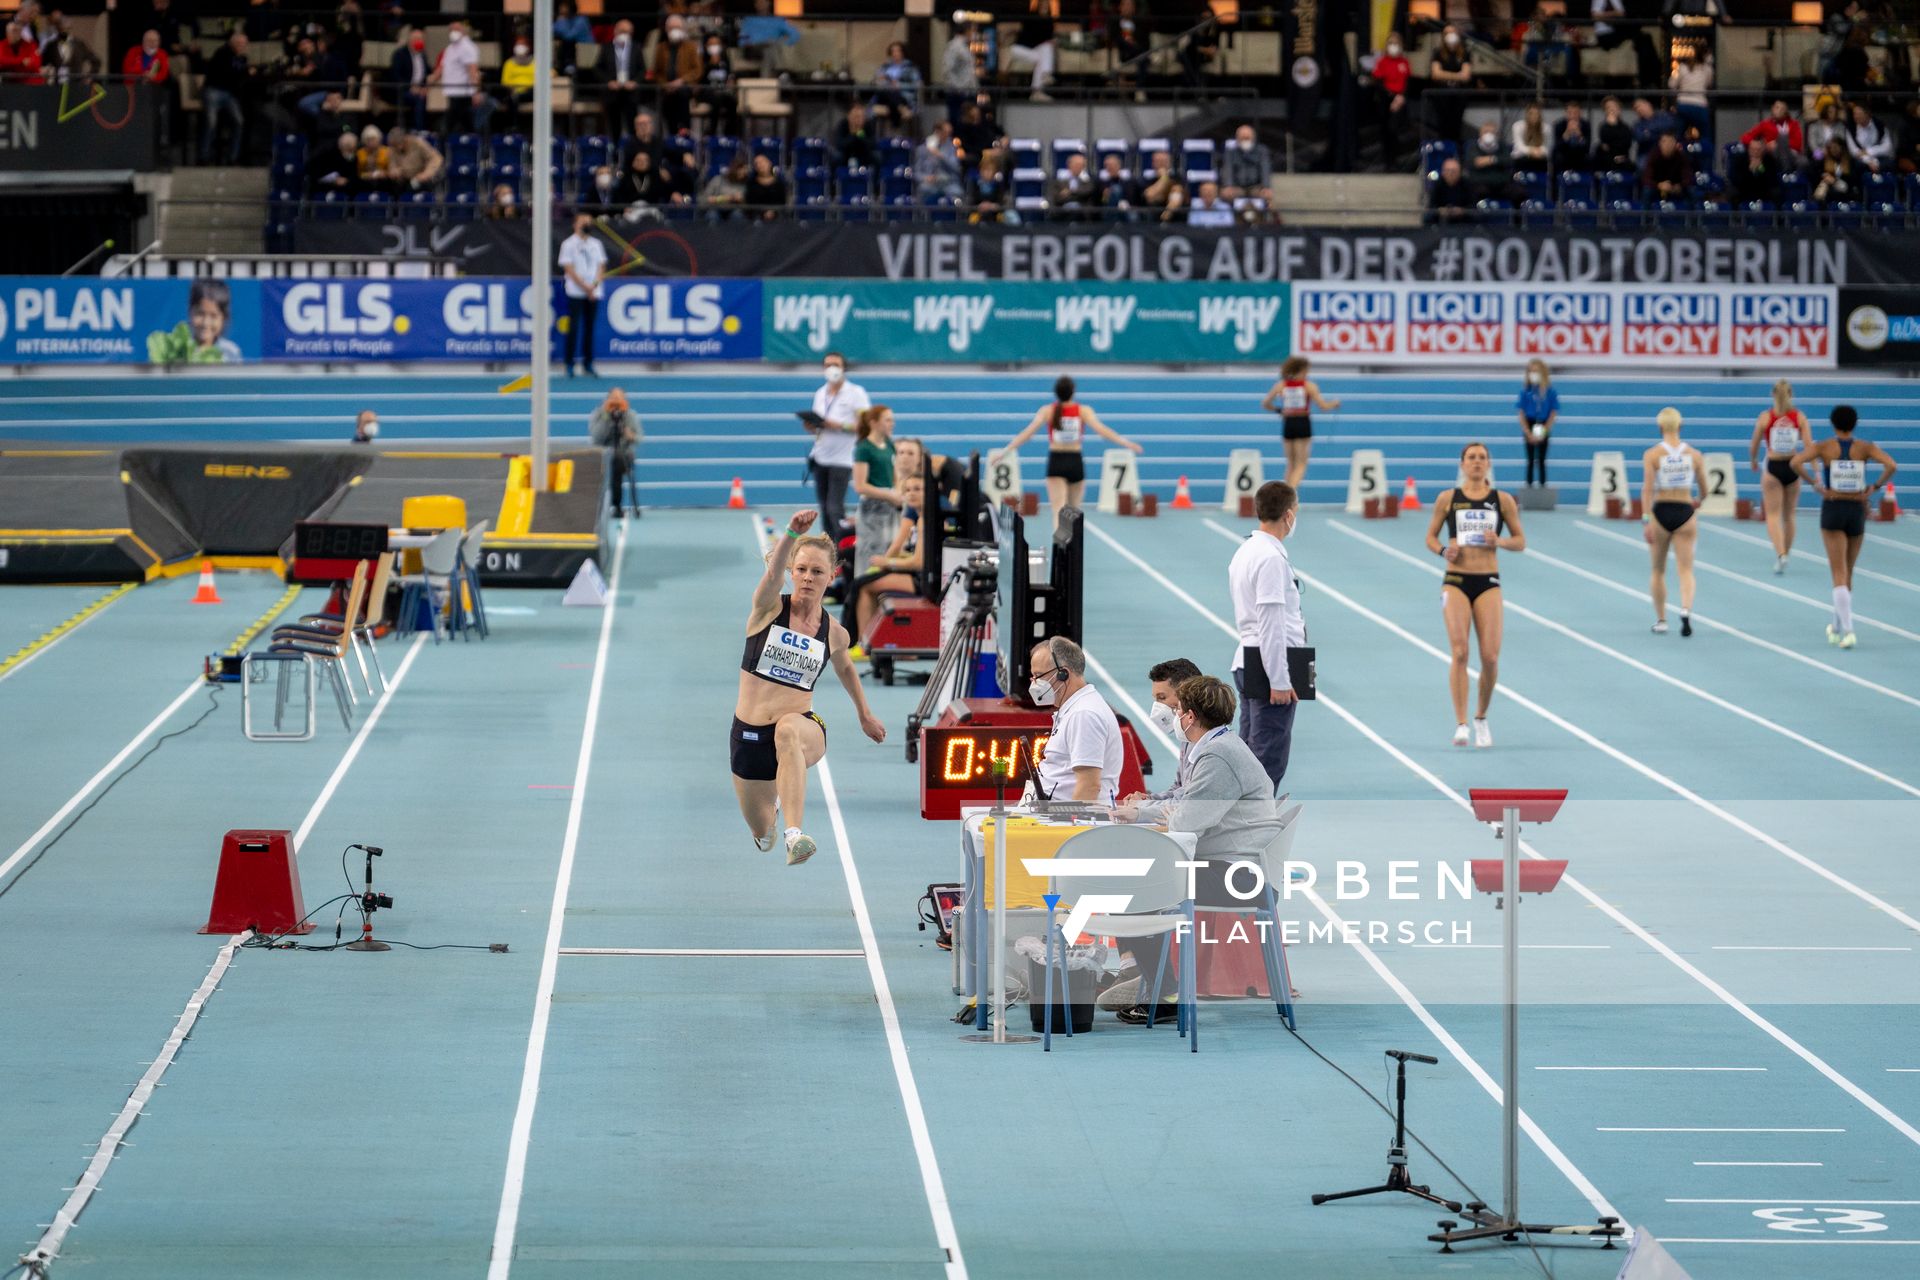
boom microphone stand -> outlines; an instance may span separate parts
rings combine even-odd
[[[1439,1059],[1430,1056],[1392,1049],[1385,1051],[1387,1057],[1397,1060],[1395,1133],[1387,1158],[1389,1167],[1386,1182],[1381,1185],[1327,1194],[1314,1194],[1310,1200],[1315,1206],[1333,1201],[1390,1192],[1403,1192],[1458,1213],[1462,1211],[1463,1204],[1435,1194],[1425,1185],[1412,1183],[1408,1171],[1405,1134],[1406,1086],[1406,1067],[1408,1060],[1436,1066]]]

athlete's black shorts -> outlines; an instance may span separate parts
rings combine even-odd
[[[1049,450],[1046,476],[1052,478],[1061,478],[1070,483],[1083,483],[1085,479],[1085,469],[1084,454],[1078,451]]]
[[[1820,512],[1820,528],[1824,531],[1839,531],[1850,537],[1864,536],[1866,517],[1866,503],[1847,500],[1824,500]]]
[[[1765,470],[1784,486],[1789,486],[1798,483],[1801,478],[1788,459],[1775,458],[1767,461]]]
[[[1449,571],[1443,577],[1443,590],[1450,587],[1464,595],[1471,606],[1484,592],[1501,589],[1498,573],[1465,573]]]
[[[729,738],[732,775],[745,780],[771,781],[777,777],[777,755],[774,724],[750,725],[735,717],[732,722]],[[823,736],[827,733],[824,721],[815,713],[807,711],[806,716],[820,726]]]
[[[1670,501],[1655,502],[1652,508],[1653,518],[1669,533],[1676,532],[1694,517],[1695,511],[1692,502]]]
[[[1282,434],[1283,440],[1307,440],[1312,438],[1312,432],[1310,415],[1303,414],[1299,415],[1283,415],[1282,420],[1283,427]]]

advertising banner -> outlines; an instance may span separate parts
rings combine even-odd
[[[1714,368],[1833,368],[1839,300],[1834,288],[1781,286],[1758,290],[1704,285],[1687,288],[1608,285],[1553,289],[1493,284],[1478,287],[1310,282],[1294,285],[1292,352],[1306,357],[1365,364],[1431,364],[1462,356],[1482,361],[1523,360],[1537,356],[1558,365],[1619,364]]]
[[[259,333],[258,284],[253,282],[35,277],[12,277],[0,282],[0,363],[222,364],[257,358]]]
[[[1267,283],[1301,281],[1554,285],[1641,284],[1768,286],[1920,283],[1920,237],[1909,231],[1794,228],[1551,230],[1400,228],[1318,229],[1288,226],[1215,230],[1153,224],[1057,222],[974,226],[896,222],[711,222],[677,219],[622,225],[621,234],[644,257],[628,269],[635,276],[857,278],[948,282]],[[451,260],[474,274],[525,275],[530,269],[530,225],[522,220],[487,220],[448,224],[303,221],[295,226],[298,251]],[[615,263],[627,261],[621,246],[608,244]]]
[[[866,361],[926,363],[1123,362],[1278,362],[1287,351],[1287,300],[1285,290],[1267,286],[1190,284],[1072,285],[955,284],[934,286],[895,282],[815,280],[765,282],[765,355],[772,361],[811,361],[830,348],[845,348]]]
[[[172,87],[116,80],[112,83],[93,82],[40,86],[0,84],[0,170],[46,173],[58,171],[149,170],[155,166],[157,111],[165,106]]]
[[[1920,298],[1911,289],[1849,288],[1840,291],[1838,337],[1838,362],[1843,366],[1912,366],[1920,363]]]

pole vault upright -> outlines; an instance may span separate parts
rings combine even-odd
[[[552,294],[552,231],[554,214],[552,182],[553,0],[534,0],[532,17],[536,70],[532,103],[533,119],[531,208],[532,342],[531,367],[531,484],[541,493],[548,489],[550,368],[553,321]]]

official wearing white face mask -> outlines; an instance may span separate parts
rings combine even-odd
[[[812,412],[819,421],[809,424],[816,434],[808,458],[822,520],[822,532],[838,540],[845,522],[845,496],[852,479],[858,416],[871,405],[866,390],[846,378],[846,359],[840,352],[829,351],[824,358],[824,383],[813,395]]]
[[[1030,656],[1029,696],[1037,705],[1056,708],[1048,740],[1038,763],[1038,787],[1044,799],[1113,806],[1124,758],[1118,719],[1100,693],[1085,681],[1086,656],[1077,644],[1062,637],[1036,644]]]
[[[370,443],[379,435],[379,424],[375,410],[362,410],[357,417],[353,443]]]
[[[1150,723],[1177,746],[1178,760],[1169,788],[1159,792],[1138,792],[1122,797],[1120,804],[1124,809],[1146,804],[1164,804],[1176,798],[1185,781],[1188,744],[1179,726],[1180,703],[1176,690],[1183,681],[1203,674],[1196,664],[1184,657],[1156,663],[1149,671],[1151,698],[1146,708]]]

